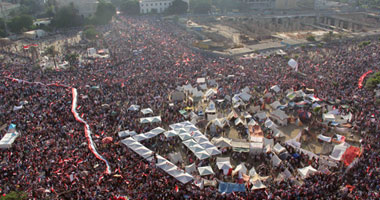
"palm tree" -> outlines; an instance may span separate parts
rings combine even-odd
[[[54,45],[51,46],[47,48],[46,47],[45,54],[46,55],[51,58],[53,59],[54,65],[56,69],[57,67],[57,66],[55,58],[58,53],[58,52],[55,47]]]

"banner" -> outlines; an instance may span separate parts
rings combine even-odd
[[[66,85],[56,83],[50,84],[46,84],[39,82],[31,82],[18,79],[10,78],[12,77],[6,77],[9,79],[13,81],[14,82],[30,84],[35,85],[42,85],[47,87],[52,86],[62,87],[67,88],[71,88],[72,90],[72,107],[71,111],[77,121],[83,124],[84,124],[85,131],[85,135],[87,139],[89,150],[94,154],[96,158],[103,161],[106,165],[106,172],[104,173],[111,174],[111,171],[110,166],[107,160],[102,157],[97,151],[91,136],[92,132],[91,133],[90,128],[86,121],[83,120],[79,115],[76,110],[77,106],[77,89]]]
[[[358,83],[358,87],[360,90],[363,86],[363,82],[366,76],[374,71],[371,70],[367,72],[362,75],[359,79]]]

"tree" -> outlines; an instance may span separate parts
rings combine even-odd
[[[83,20],[82,17],[79,16],[77,8],[76,10],[73,3],[72,3],[68,6],[67,6],[60,8],[54,16],[51,23],[52,23],[52,25],[59,28],[63,28],[74,27],[79,26],[83,24]]]
[[[5,24],[5,19],[4,21],[1,17],[0,19],[0,37],[6,37],[7,36]]]
[[[193,13],[200,14],[208,14],[211,10],[211,1],[209,0],[191,0],[190,3],[190,8]]]
[[[69,62],[70,66],[72,66],[76,65],[79,61],[79,54],[75,53],[70,53],[65,55],[65,60]]]
[[[116,9],[114,5],[110,3],[108,3],[102,0],[100,0],[98,4],[96,12],[95,12],[93,20],[94,24],[104,25],[105,24],[109,23],[114,15],[116,14]]]
[[[177,14],[177,15],[181,14],[185,14],[187,12],[188,8],[188,4],[185,2],[181,0],[175,0],[171,3],[173,4],[167,9],[167,13],[170,14]]]
[[[53,59],[54,65],[56,69],[57,67],[57,66],[55,58],[57,56],[58,52],[53,44],[52,46],[51,46],[47,48],[46,49],[44,53],[46,54],[44,55],[46,55],[52,59]]]
[[[121,4],[121,8],[120,9],[124,14],[129,15],[138,15],[140,12],[140,6],[139,1],[135,0],[129,0],[125,1],[125,2]]]
[[[91,40],[95,40],[98,36],[99,38],[99,34],[96,30],[95,27],[91,25],[92,26],[88,26],[84,28],[86,29],[83,31],[83,35],[84,35],[86,39]]]
[[[371,76],[370,76],[366,82],[365,86],[367,89],[371,89],[376,88],[379,83],[380,85],[380,71],[377,72]]]
[[[33,19],[31,16],[27,15],[20,15],[22,16],[17,16],[12,18],[8,24],[8,26],[12,32],[16,33],[20,33],[27,30],[31,29],[31,28],[33,24]]]
[[[25,192],[15,191],[13,191],[9,193],[4,196],[1,197],[0,200],[23,200],[27,199],[28,196],[27,195]]]

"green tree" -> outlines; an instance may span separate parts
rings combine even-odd
[[[22,16],[17,16],[12,18],[8,24],[8,26],[12,32],[16,33],[20,33],[27,30],[31,29],[31,28],[33,24],[33,19],[31,16],[27,15],[20,15]]]
[[[366,82],[365,87],[368,89],[372,89],[376,87],[377,87],[378,84],[380,84],[380,71],[378,72],[377,72],[371,76],[370,76]]]
[[[170,14],[177,14],[175,15],[185,14],[187,12],[188,8],[188,4],[185,2],[181,0],[175,0],[171,3],[173,4],[167,9],[167,13]]]
[[[128,0],[124,2],[121,5],[120,9],[124,14],[129,15],[138,15],[140,12],[140,6],[139,1],[135,0]]]
[[[211,10],[211,0],[191,0],[189,6],[192,12],[198,14],[208,14]]]
[[[69,62],[70,66],[72,66],[76,65],[79,61],[79,54],[75,53],[70,53],[65,55],[65,60]]]
[[[96,12],[95,12],[93,20],[94,24],[98,24],[101,25],[109,23],[114,15],[116,14],[116,9],[114,5],[110,3],[108,3],[102,0],[100,0],[98,4]]]
[[[5,25],[5,19],[4,21],[1,17],[0,19],[0,37],[6,37],[7,35]]]
[[[91,40],[95,40],[98,36],[99,38],[99,34],[96,30],[94,26],[91,25],[84,28],[86,29],[83,31],[83,35],[84,35],[86,39]]]
[[[230,11],[234,9],[238,9],[241,8],[241,3],[239,2],[237,2],[233,0],[213,0],[212,4],[217,8],[224,12],[226,12]]]
[[[55,59],[58,54],[58,52],[55,47],[56,46],[52,45],[45,49],[45,53],[44,51],[45,55],[46,55],[52,59],[53,59],[54,65],[56,69],[57,67],[56,59]]]
[[[26,200],[28,196],[27,195],[25,192],[15,191],[13,191],[9,193],[4,196],[1,196],[0,200]]]
[[[52,25],[59,28],[64,28],[81,26],[83,24],[83,20],[82,17],[79,16],[77,8],[76,10],[73,3],[72,3],[68,6],[67,6],[60,8],[54,16],[51,22]]]

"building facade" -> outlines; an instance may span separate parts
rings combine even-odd
[[[86,17],[90,17],[95,13],[97,8],[98,0],[57,0],[57,6],[60,7],[67,6],[73,3],[74,7],[78,10],[80,16]]]
[[[173,4],[171,3],[175,0],[140,0],[140,13],[144,14],[154,12],[158,13],[162,13],[168,8]],[[187,3],[189,6],[189,0],[181,0]]]
[[[240,0],[243,2],[248,4],[251,9],[276,9],[280,10],[293,9],[297,7],[297,0]]]

